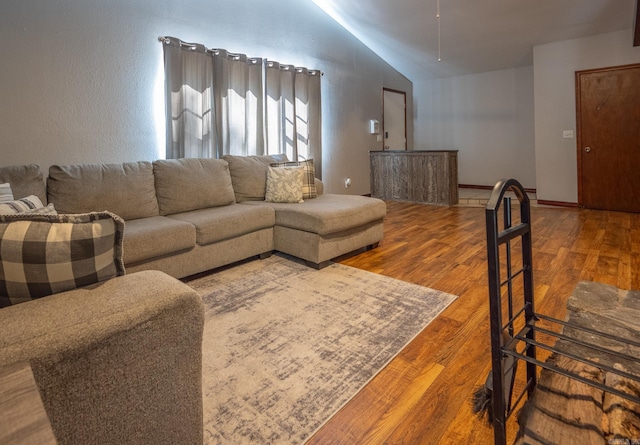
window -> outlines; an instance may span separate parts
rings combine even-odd
[[[198,157],[220,157],[225,154],[250,155],[285,153],[290,160],[314,158],[317,171],[321,165],[321,118],[320,71],[286,65],[260,58],[253,58],[219,49],[207,49],[203,45],[187,43],[171,37],[160,37],[164,48],[167,133],[167,158]]]

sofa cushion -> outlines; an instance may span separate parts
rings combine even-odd
[[[21,214],[0,216],[0,307],[14,304],[106,280],[125,273],[122,257],[122,245],[124,221],[116,215],[106,212],[97,212],[88,214],[66,215],[25,215]]]
[[[302,166],[304,170],[303,183],[303,199],[312,199],[317,197],[317,194],[314,162],[312,158],[304,161],[297,161],[278,163],[272,163],[270,167],[279,167]]]
[[[46,184],[42,173],[39,166],[34,164],[23,165],[0,167],[0,183],[9,183],[12,191],[13,199],[19,199],[31,195],[37,196],[43,203],[47,202]]]
[[[235,202],[228,162],[218,159],[202,159],[190,158],[186,159],[158,160],[153,163],[156,192],[159,207],[160,215],[167,215],[200,209],[227,205]]]
[[[266,187],[267,169],[271,163],[286,162],[287,158],[285,154],[277,154],[279,155],[261,156],[246,156],[224,155],[223,157],[229,164],[230,171],[236,202],[250,201],[254,200],[261,201],[265,199]]]
[[[259,202],[247,202],[242,205],[269,206],[276,210],[276,225],[319,234],[326,235],[354,228],[383,219],[386,214],[386,204],[381,200],[374,198],[352,195],[321,194],[315,199],[305,201],[299,205]]]
[[[303,202],[303,180],[304,172],[302,167],[294,166],[286,166],[282,167],[268,167],[266,188],[265,201],[270,202],[293,203],[299,203]]]
[[[124,260],[127,265],[193,248],[196,242],[196,234],[195,227],[191,224],[161,216],[127,221],[126,231],[124,239]]]
[[[60,213],[80,213],[107,210],[127,220],[157,216],[159,212],[156,197],[152,164],[149,162],[130,162],[119,164],[86,164],[62,166],[55,165],[50,167],[48,182],[48,202],[53,202]]]
[[[238,204],[210,209],[205,209],[172,215],[167,218],[190,223],[196,228],[196,240],[199,245],[205,245],[239,236],[266,228],[272,228],[275,223],[275,211],[268,206],[260,207],[246,206]]]

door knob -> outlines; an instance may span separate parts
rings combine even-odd
[[[584,150],[587,154],[588,153],[591,151],[591,147],[588,147],[588,146],[584,148]]]

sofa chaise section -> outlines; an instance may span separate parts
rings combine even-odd
[[[275,210],[276,216],[274,231],[274,242],[275,250],[292,255],[305,260],[311,267],[320,268],[325,266],[334,258],[364,248],[374,248],[383,237],[383,220],[386,213],[386,205],[383,201],[373,198],[352,195],[320,194],[317,198],[306,200],[302,203],[271,203],[263,201],[245,201],[242,205],[257,206],[269,206]]]
[[[321,180],[314,179],[318,197],[306,199],[302,202],[273,203],[265,201],[269,169],[283,165],[283,156],[238,156],[226,155],[222,158],[228,162],[236,201],[242,205],[252,207],[269,207],[275,209],[274,244],[275,250],[295,256],[304,260],[312,267],[321,268],[327,265],[331,259],[364,248],[373,248],[383,237],[383,220],[386,213],[386,205],[383,200],[367,197],[350,195],[324,194]]]

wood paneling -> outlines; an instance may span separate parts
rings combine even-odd
[[[457,151],[371,151],[370,155],[371,171],[371,195],[376,198],[445,205],[453,205],[458,203],[458,194]]]
[[[388,201],[388,214],[385,220],[385,237],[377,248],[340,261],[344,264],[455,294],[460,296],[307,443],[314,445],[327,444],[493,444],[493,432],[486,422],[472,415],[470,401],[474,390],[484,382],[490,367],[489,319],[484,208],[448,207]],[[534,280],[537,312],[563,319],[567,300],[579,280],[600,281],[626,289],[640,289],[640,215],[596,210],[534,207],[532,213]],[[512,417],[508,424],[508,439],[512,443],[518,427]]]

